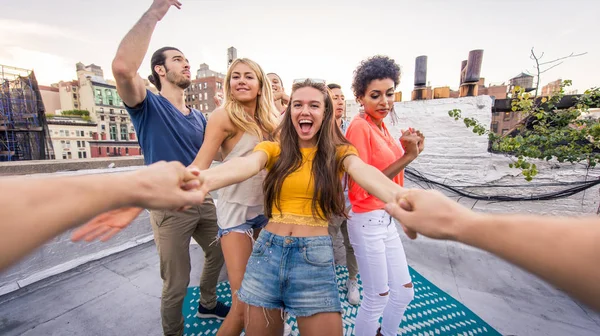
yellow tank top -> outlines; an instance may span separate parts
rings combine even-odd
[[[301,148],[302,157],[303,157],[301,166],[295,171],[289,174],[283,182],[280,194],[280,211],[273,203],[272,208],[272,221],[299,225],[318,226],[328,227],[328,222],[318,217],[314,218],[312,210],[312,202],[314,190],[314,180],[311,173],[313,159],[316,152],[316,147],[312,148]],[[265,169],[269,170],[272,168],[279,157],[281,151],[280,144],[276,142],[265,141],[260,143],[255,147],[254,151],[262,151],[267,155],[268,159]],[[347,145],[339,147],[336,154],[338,158],[349,155],[358,155],[356,149],[352,146]],[[322,215],[320,207],[315,213]]]

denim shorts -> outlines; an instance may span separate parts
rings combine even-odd
[[[248,220],[244,223],[237,226],[225,229],[218,228],[218,232],[217,237],[219,240],[222,236],[231,232],[246,233],[252,233],[252,231],[256,229],[260,229],[267,225],[268,221],[267,217],[261,214],[254,218]]]
[[[253,250],[248,262],[242,284],[237,297],[243,302],[250,305],[270,309],[282,309],[293,316],[306,317],[325,312],[334,312],[343,313],[340,301],[336,278],[332,241],[330,236],[304,237],[278,236],[266,230],[262,230],[254,245]]]

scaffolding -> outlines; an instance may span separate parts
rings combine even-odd
[[[42,98],[34,72],[30,70],[0,65],[0,161],[42,160],[54,158],[53,146],[49,134]]]

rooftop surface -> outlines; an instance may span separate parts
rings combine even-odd
[[[0,297],[0,329],[3,335],[161,335],[160,315],[159,310],[160,304],[161,282],[156,248],[153,241],[128,250],[82,266]],[[461,302],[504,335],[538,335],[557,336],[568,335],[595,336],[600,335],[600,315],[571,299],[565,294],[533,276],[485,252],[455,243],[438,241],[422,238],[412,241],[402,238],[410,265],[429,280]],[[192,266],[190,286],[197,286],[203,265],[202,251],[198,245],[192,244],[190,248]],[[344,265],[344,250],[339,239],[336,243],[336,259]],[[226,280],[226,273],[223,269],[220,280]]]

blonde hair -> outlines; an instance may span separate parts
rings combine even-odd
[[[278,118],[279,114],[274,104],[271,83],[267,76],[260,66],[255,62],[246,58],[237,58],[230,66],[224,82],[224,107],[232,123],[238,128],[244,131],[255,135],[261,139],[263,138],[263,132],[269,135],[270,138],[274,138],[276,129],[278,124]],[[248,119],[241,103],[233,98],[231,91],[231,79],[233,70],[236,65],[242,63],[251,68],[256,74],[259,84],[259,94],[257,98],[257,106],[254,121]]]

